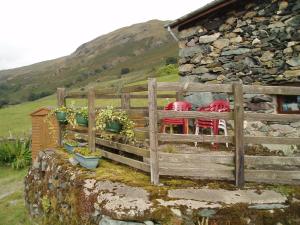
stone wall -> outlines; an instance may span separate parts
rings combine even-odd
[[[295,187],[295,191],[291,191],[293,187],[288,188],[290,196],[285,196],[277,192],[270,186],[266,189],[261,185],[258,193],[256,185],[248,186],[246,190],[235,189],[234,185],[227,182],[201,182],[172,178],[162,179],[159,186],[150,185],[150,175],[131,169],[126,166],[118,165],[105,161],[110,166],[105,166],[104,161],[100,162],[100,167],[94,170],[87,170],[71,164],[69,159],[70,155],[59,149],[41,151],[35,160],[25,179],[25,203],[33,222],[30,224],[57,225],[176,225],[192,225],[209,224],[261,224],[267,217],[270,224],[285,223],[287,217],[290,224],[298,224],[300,217],[300,206],[299,202],[300,196],[300,189]],[[123,182],[115,180],[118,176],[124,178]]]
[[[209,16],[206,18],[182,29],[179,33],[179,58],[179,69],[182,82],[191,81],[205,83],[230,83],[234,81],[241,81],[245,84],[268,85],[291,85],[300,82],[300,0],[278,1],[275,0],[253,1],[248,0],[234,7],[224,9],[216,15]],[[300,137],[300,131],[299,123],[291,125],[287,123],[276,125],[266,127],[267,123],[248,123],[248,128],[246,133],[280,136],[285,136]],[[245,109],[251,111],[272,113],[276,113],[277,107],[276,96],[269,96],[245,95]],[[197,106],[201,106],[220,96],[214,96],[208,93],[204,94],[189,93],[186,98]]]

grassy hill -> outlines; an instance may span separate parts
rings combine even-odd
[[[48,106],[56,106],[56,95],[52,95],[35,101],[28,102],[0,109],[0,136],[19,135],[29,134],[31,129],[31,122],[30,113],[37,109],[41,107]],[[109,81],[103,82],[100,85],[99,83],[97,88],[112,86],[117,85],[121,83],[133,85],[136,84],[143,84],[147,82],[146,77],[141,76],[141,78],[137,78],[138,74],[133,73],[128,75],[128,77]],[[171,74],[158,77],[158,81],[177,81],[180,77],[176,74]],[[98,100],[97,103],[99,106],[100,104],[113,105],[117,103],[110,100]],[[74,103],[77,105],[86,105],[86,100],[79,100]],[[141,105],[139,104],[147,105],[147,101],[143,99],[143,102],[139,101],[134,105]]]
[[[75,52],[68,56],[14,69],[0,71],[0,101],[10,104],[15,104],[33,100],[53,94],[57,87],[64,86],[70,88],[76,88],[83,87],[91,83],[95,83],[100,84],[107,81],[118,79],[122,76],[127,76],[127,74],[121,75],[121,69],[128,68],[130,72],[136,73],[136,77],[146,77],[153,72],[155,68],[163,64],[167,57],[177,57],[177,44],[163,27],[166,21],[152,20],[144,23],[136,24],[131,26],[122,28],[97,38],[80,46]]]

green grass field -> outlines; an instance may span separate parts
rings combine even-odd
[[[29,134],[31,129],[31,120],[30,113],[41,107],[50,106],[56,106],[56,96],[52,95],[32,102],[27,102],[6,108],[0,109],[0,137],[3,137],[11,135],[16,136],[20,136]],[[123,79],[122,83],[133,85],[140,84],[144,84],[147,82],[146,77],[142,77],[145,79],[135,82],[134,81],[133,76],[136,77],[136,75],[132,75],[125,80]],[[180,78],[177,74],[173,74],[160,77],[158,77],[158,81],[162,82],[167,81],[171,82],[176,81]],[[118,80],[111,80],[113,81],[104,82],[100,85],[96,85],[99,89],[107,87],[111,87],[112,85],[116,85],[122,81]],[[104,100],[98,100],[96,105],[118,105],[120,101]],[[132,103],[133,106],[147,106],[147,100],[142,100],[134,100]],[[74,102],[77,105],[86,105],[86,100],[78,100]],[[168,101],[168,99],[160,101],[160,104],[166,104]],[[71,99],[68,103],[70,103]]]
[[[27,169],[18,170],[14,170],[9,167],[0,166],[0,225],[30,225],[29,217],[25,208],[24,196],[23,192],[24,186],[23,182]]]

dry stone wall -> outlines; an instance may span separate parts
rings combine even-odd
[[[263,0],[265,1],[245,1],[249,4],[242,4],[234,8],[227,9],[216,16],[210,16],[188,28],[181,30],[179,34],[180,41],[179,42],[179,69],[182,82],[190,81],[204,83],[230,83],[236,81],[241,81],[245,84],[266,85],[288,85],[300,83],[300,0],[280,1]],[[246,134],[256,134],[299,137],[299,123],[294,124],[287,123],[275,125],[260,122],[258,123],[248,123]],[[277,107],[277,101],[275,96],[249,95],[245,95],[245,110],[259,112],[276,113]],[[207,93],[202,94],[196,93],[188,93],[186,99],[194,104],[195,107],[206,105],[214,99],[223,98],[227,96],[214,95]]]

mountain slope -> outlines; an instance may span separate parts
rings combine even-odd
[[[145,76],[153,71],[154,68],[163,63],[167,57],[176,57],[177,53],[177,45],[168,33],[163,27],[166,21],[152,20],[147,22],[125,27],[99,37],[82,45],[71,55],[14,69],[0,71],[0,104],[7,99],[9,104],[14,104],[28,100],[32,100],[54,93],[57,87],[64,86],[71,88],[82,87],[92,82],[92,83],[105,81],[120,78],[120,72],[122,68],[127,68],[136,75],[136,74],[141,73]],[[123,76],[132,77],[130,73]]]

